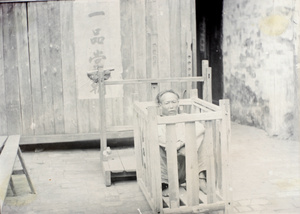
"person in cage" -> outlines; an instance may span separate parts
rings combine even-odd
[[[198,156],[199,182],[199,186],[200,190],[206,194],[207,190],[206,179],[206,147],[203,140],[204,138],[205,129],[202,123],[196,121],[195,125],[196,129],[196,140]],[[181,113],[179,107],[179,95],[175,91],[171,90],[166,90],[157,94],[156,101],[159,107],[160,116],[165,116],[176,115]],[[181,184],[186,182],[186,175],[185,156],[189,154],[185,154],[185,128],[184,123],[176,123],[177,148],[178,168],[178,173],[179,183]],[[158,125],[158,137],[160,149],[161,178],[162,180],[162,189],[163,191],[168,189],[168,176],[167,167],[166,144],[166,125]]]

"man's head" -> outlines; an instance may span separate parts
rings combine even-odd
[[[175,115],[178,114],[179,108],[179,102],[178,104],[179,95],[175,92],[172,90],[166,90],[161,92],[156,96],[156,100],[159,105],[161,108],[162,112],[161,112],[163,116]]]

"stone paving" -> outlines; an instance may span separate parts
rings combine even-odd
[[[23,155],[36,190],[36,195],[31,194],[24,175],[17,175],[13,177],[18,196],[13,197],[9,188],[3,210],[3,214],[44,213],[73,213],[126,214],[147,214],[152,213],[146,200],[134,179],[124,179],[114,182],[111,187],[105,187],[100,161],[100,153],[98,148],[82,148],[43,150],[39,148],[35,150],[23,151]],[[268,137],[264,131],[251,127],[232,123],[232,141],[230,149],[231,179],[233,190],[233,213],[258,214],[287,214],[300,213],[300,142],[286,141]],[[17,161],[15,168],[20,167]]]

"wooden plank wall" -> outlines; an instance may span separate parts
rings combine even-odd
[[[123,78],[158,78],[188,76],[196,75],[196,61],[192,59],[196,59],[195,15],[195,1],[189,0],[136,0],[132,1],[121,1],[121,25],[122,35],[123,65],[124,73],[128,67],[133,69],[126,73]],[[165,83],[160,85],[155,84],[130,86],[124,87],[124,93],[125,99],[129,100],[132,93],[136,92],[140,101],[153,100],[157,93],[161,90],[172,88],[177,91],[180,95],[188,96],[188,94],[184,93],[186,89],[191,87],[186,84],[180,83]],[[132,115],[131,105],[128,109],[124,108],[124,115]],[[188,70],[188,60],[192,63],[192,70]],[[191,53],[191,59],[186,56]]]
[[[74,35],[74,23],[77,19],[73,17],[73,1],[50,1],[46,2],[10,3],[0,4],[0,134],[41,135],[95,133],[99,132],[99,101],[95,99],[78,99],[76,85]],[[120,1],[121,53],[124,79],[141,78],[156,78],[186,76],[194,75],[193,71],[188,71],[187,53],[192,51],[188,49],[187,42],[195,42],[194,0],[143,0],[125,1]],[[182,95],[188,86],[184,84],[174,84],[124,85],[124,97],[107,98],[107,125],[132,125],[132,94],[137,93],[140,101],[152,100],[158,91],[164,89],[172,87]],[[196,59],[194,49],[192,58]],[[197,62],[192,61],[194,69]]]

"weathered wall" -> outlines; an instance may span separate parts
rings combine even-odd
[[[264,129],[271,135],[277,135],[282,138],[294,138],[297,132],[295,124],[298,124],[298,107],[297,92],[299,88],[296,66],[299,32],[299,14],[296,10],[299,0],[266,0],[262,1],[250,0],[224,0],[223,19],[223,53],[224,75],[224,97],[231,99],[232,119],[243,124],[253,125]]]
[[[86,136],[90,133],[98,133],[100,128],[99,122],[100,114],[98,95],[98,85],[88,78],[87,73],[94,72],[96,67],[103,64],[104,69],[115,68],[110,79],[159,78],[168,77],[191,76],[195,73],[196,62],[188,57],[195,59],[195,45],[192,53],[191,43],[195,43],[195,20],[194,1],[170,0],[100,0],[52,1],[42,2],[0,3],[0,135],[13,134],[20,134],[24,136],[78,134]],[[115,126],[132,125],[132,92],[138,92],[139,100],[151,100],[158,91],[172,84],[146,85],[130,85],[106,87],[106,118],[107,126]],[[181,94],[187,88],[187,84],[176,83],[171,85]],[[193,66],[189,64],[192,60]]]

